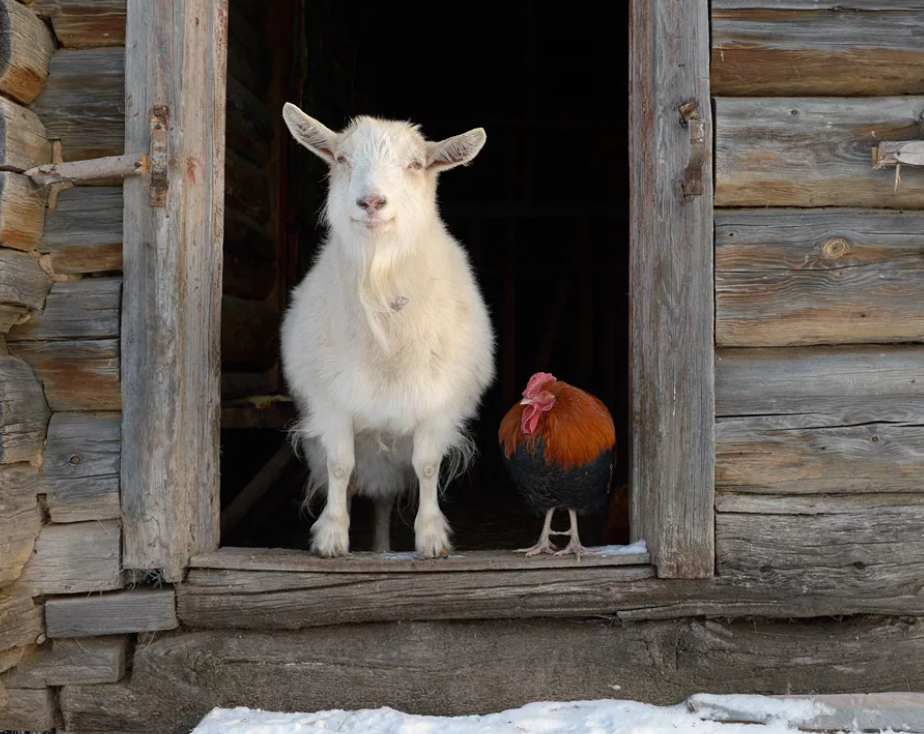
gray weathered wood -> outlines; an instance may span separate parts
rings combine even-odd
[[[42,383],[49,407],[55,411],[101,411],[122,409],[119,382],[119,339],[100,339],[77,341],[10,342],[11,353],[20,357],[31,366]]]
[[[924,630],[921,623],[862,619],[803,623],[739,621],[730,623],[696,620],[614,625],[602,620],[465,623],[418,623],[345,626],[271,635],[240,631],[184,634],[143,644],[136,652],[132,679],[121,685],[65,687],[60,697],[65,720],[71,730],[139,729],[166,734],[186,734],[213,706],[244,706],[279,711],[351,710],[388,705],[403,711],[422,714],[459,715],[500,711],[536,701],[623,698],[659,704],[676,704],[697,692],[775,694],[916,689],[924,685]]]
[[[4,651],[35,644],[43,632],[43,622],[42,607],[34,604],[30,595],[17,584],[13,585],[0,590],[0,651]]]
[[[803,2],[800,11],[792,12],[793,3],[777,4],[753,2],[727,3],[733,7],[713,6],[711,79],[714,94],[733,96],[876,96],[924,93],[924,54],[918,33],[924,20],[924,6],[857,11],[857,3],[827,2]],[[785,4],[785,9],[772,6]]]
[[[918,213],[828,209],[800,212],[771,210],[723,210],[716,213],[716,342],[721,346],[775,346],[924,340],[924,215]]]
[[[35,732],[43,732],[53,729],[56,724],[56,708],[55,695],[53,689],[7,689],[8,702],[6,707],[0,708],[0,727],[4,730],[11,730]]]
[[[24,567],[19,583],[34,596],[53,594],[66,594],[117,589],[123,586],[120,559],[121,537],[119,521],[108,520],[82,523],[48,524],[40,532],[31,557]]]
[[[51,146],[45,136],[45,132],[40,120],[33,112],[3,97],[0,97],[0,169],[20,172],[38,165],[51,162]]]
[[[785,415],[718,419],[716,427],[716,489],[725,491],[787,494],[897,492],[924,491],[924,424],[874,422],[857,425],[819,425],[817,417]]]
[[[29,652],[30,648],[21,647],[12,650],[8,650],[0,652],[0,673],[4,673],[19,664],[23,657]]]
[[[174,591],[168,588],[162,589],[136,589],[89,596],[59,597],[48,600],[45,604],[45,620],[48,638],[91,637],[130,633],[163,631],[177,628]]]
[[[708,65],[709,11],[705,0],[676,3],[663,0],[642,0],[634,4],[630,29],[630,183],[633,205],[630,228],[634,257],[631,264],[630,321],[633,347],[630,365],[632,387],[632,533],[647,542],[661,577],[699,577],[711,575],[713,567],[713,328],[711,122]],[[693,99],[703,124],[703,157],[696,170],[690,130],[696,119],[684,125],[677,105]],[[701,177],[702,195],[684,197],[683,184]]]
[[[712,0],[712,6],[713,10],[746,9],[794,10],[801,11],[811,10],[826,11],[843,10],[862,11],[895,11],[924,10],[924,2],[920,0],[850,0],[849,4],[838,0]]]
[[[716,363],[716,416],[735,417],[770,415],[790,415],[811,418],[817,427],[854,425],[869,422],[885,421],[924,424],[924,348],[916,346],[856,346],[770,349],[718,349]]]
[[[42,89],[49,69],[49,60],[55,49],[54,41],[49,30],[33,11],[15,0],[0,0],[0,92],[24,104],[32,102]]]
[[[0,172],[0,245],[20,250],[33,250],[41,239],[43,232],[46,198],[46,193],[21,174],[12,172]]]
[[[40,266],[38,260],[31,255],[0,248],[0,304],[24,307],[28,309],[42,309],[53,282]]]
[[[10,330],[13,326],[29,318],[31,311],[23,306],[18,306],[0,303],[0,333],[4,334]]]
[[[40,492],[46,495],[46,505],[51,521],[59,523],[121,518],[119,490],[119,472],[121,449],[121,417],[120,413],[54,413],[50,421],[39,483]]]
[[[64,162],[119,155],[125,152],[124,140],[125,124],[125,50],[121,48],[65,50],[56,51],[50,62],[48,79],[41,94],[31,107],[40,116],[50,140],[61,140]],[[145,111],[145,125],[149,115]]]
[[[127,653],[129,648],[129,639],[125,636],[111,636],[107,637],[57,640],[27,657],[13,670],[0,678],[8,688],[44,688],[48,686],[113,683],[120,681],[125,675]]]
[[[716,497],[716,511],[727,513],[781,515],[805,515],[856,514],[862,511],[873,513],[882,510],[888,512],[901,505],[919,508],[924,505],[924,494],[852,495],[834,494],[818,495],[790,496],[763,494],[728,494],[718,493]]]
[[[0,355],[0,422],[0,464],[34,461],[42,451],[49,415],[49,411],[41,385],[29,365],[14,357]]]
[[[112,179],[120,179],[130,175],[148,175],[150,166],[150,157],[145,154],[123,154],[121,155],[67,162],[54,162],[34,167],[24,172],[36,185],[47,186],[64,183],[108,181]]]
[[[123,46],[125,42],[126,10],[126,0],[33,0],[32,5],[36,13],[50,19],[57,40],[65,47]]]
[[[224,191],[227,0],[128,0],[126,80],[132,92],[126,112],[126,145],[128,152],[146,152],[150,144],[149,113],[156,104],[169,107],[169,143],[173,164],[168,168],[168,202],[165,208],[150,207],[148,182],[130,179],[124,183],[125,287],[123,298],[123,406],[122,504],[125,523],[125,567],[132,569],[162,569],[167,581],[181,580],[189,555],[216,549],[219,541],[218,465],[220,389],[220,317]]]
[[[29,321],[10,330],[8,341],[72,340],[118,338],[120,313],[121,278],[89,278],[84,280],[59,282],[53,285],[44,304],[44,310],[34,315]]]
[[[223,369],[239,372],[263,372],[271,368],[277,361],[280,317],[276,304],[271,301],[253,301],[225,295],[222,299],[221,308],[221,356]]]
[[[77,187],[60,193],[56,210],[47,212],[44,231],[38,250],[49,255],[52,268],[58,273],[83,273],[122,270],[123,197],[121,187]]]
[[[42,526],[42,513],[38,501],[37,470],[30,464],[16,464],[0,467],[0,589],[18,579],[25,564],[31,556],[35,541]]]
[[[769,587],[798,585],[818,591],[829,591],[844,594],[849,588],[878,589],[911,588],[922,589],[921,569],[924,565],[924,502],[910,502],[902,496],[880,497],[868,508],[858,497],[852,500],[853,511],[824,514],[803,514],[801,502],[796,505],[797,512],[785,513],[789,498],[777,498],[774,512],[718,513],[716,521],[716,542],[717,566],[721,574],[754,580]],[[892,498],[891,507],[885,503]]]
[[[903,168],[901,185],[896,189],[894,171],[888,169],[876,170],[871,166],[871,151],[882,140],[898,141],[920,139],[924,100],[921,95],[871,98],[716,98],[716,192],[716,206],[741,207],[819,207],[828,206],[924,209],[924,169]]]

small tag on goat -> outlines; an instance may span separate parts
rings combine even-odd
[[[405,305],[409,302],[408,297],[400,296],[390,303],[391,308],[396,312],[402,310]]]

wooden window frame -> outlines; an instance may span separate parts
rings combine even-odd
[[[219,545],[220,316],[224,194],[224,142],[228,0],[128,0],[126,43],[126,154],[150,153],[155,108],[166,110],[167,124],[156,134],[167,150],[165,206],[152,206],[151,177],[130,177],[125,180],[124,282],[121,360],[123,409],[122,494],[125,569],[159,571],[166,581],[182,581],[194,556],[213,555]],[[714,574],[714,307],[712,175],[712,118],[709,85],[709,0],[630,0],[630,229],[631,519],[634,539],[646,539],[658,576],[665,578],[704,578]],[[560,575],[558,564],[539,564]]]

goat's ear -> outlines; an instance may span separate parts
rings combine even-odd
[[[335,152],[338,135],[316,120],[306,114],[296,106],[287,102],[283,109],[283,117],[291,133],[297,142],[304,146],[330,164],[335,163]]]
[[[432,170],[445,170],[460,165],[466,165],[474,159],[483,146],[486,140],[486,134],[483,128],[477,128],[463,134],[437,142],[427,142],[427,148],[428,168]]]

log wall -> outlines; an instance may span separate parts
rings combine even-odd
[[[924,169],[904,167],[897,182],[895,169],[873,169],[871,151],[882,140],[922,140],[924,47],[918,42],[924,23],[924,2],[821,2],[805,0],[713,0],[712,82],[716,113],[716,465],[716,551],[718,573],[771,585],[801,583],[819,589],[921,590],[924,483],[924,179]]]

